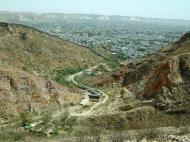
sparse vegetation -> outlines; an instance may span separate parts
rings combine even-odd
[[[149,140],[152,140],[160,136],[160,132],[158,130],[154,129],[146,129],[144,130],[140,130],[138,131],[138,135],[139,139],[144,139],[145,138]]]
[[[18,130],[13,131],[7,130],[2,130],[4,131],[0,132],[0,140],[1,142],[10,141],[19,141],[23,140],[23,136],[25,136],[25,133],[23,133]]]
[[[126,138],[128,138],[126,133],[123,131],[114,131],[116,132],[112,132],[110,136],[110,141],[113,142],[125,142],[123,141],[128,139]]]
[[[32,114],[31,114],[28,112],[24,112],[20,114],[20,117],[22,122],[22,126],[25,127],[30,125],[32,121]]]
[[[71,83],[67,81],[66,82],[66,77],[68,77],[68,75],[71,75],[81,71],[85,69],[83,68],[65,68],[61,69],[53,71],[53,75],[52,76],[53,80],[61,84],[66,85],[70,85],[73,83]]]
[[[42,116],[41,120],[43,121],[43,125],[44,123],[45,125],[51,122],[51,118],[52,119],[50,114],[47,112],[43,112],[45,113],[41,114]]]
[[[62,113],[62,117],[61,115],[58,125],[58,126],[62,126],[61,127],[64,131],[71,132],[73,128],[73,126],[74,126],[76,121],[76,117],[69,116],[69,113],[67,112],[63,114]]]
[[[110,61],[106,63],[110,68],[115,69],[120,66],[120,63],[115,61]]]
[[[130,137],[127,132],[137,132],[134,134],[130,134],[140,139],[146,138],[152,140],[162,134],[154,128],[173,126],[180,128],[183,126],[190,125],[188,112],[190,108],[182,107],[184,103],[189,104],[189,70],[189,54],[182,58],[178,58],[179,55],[189,53],[189,37],[171,46],[172,50],[166,54],[167,50],[159,55],[159,64],[163,59],[173,57],[171,54],[175,54],[175,58],[158,71],[151,72],[157,62],[157,53],[150,59],[146,58],[141,61],[141,58],[125,66],[126,61],[120,66],[121,61],[143,56],[147,53],[157,50],[159,45],[155,45],[155,50],[151,46],[156,43],[169,42],[170,38],[174,40],[176,36],[170,37],[168,41],[162,41],[165,37],[165,33],[156,28],[156,32],[150,31],[143,25],[142,31],[135,31],[133,27],[127,31],[122,30],[122,38],[116,33],[120,28],[112,32],[112,26],[110,30],[104,22],[104,33],[99,32],[99,37],[110,35],[104,42],[95,47],[103,38],[96,38],[97,32],[89,31],[84,40],[76,39],[84,34],[80,24],[78,25],[81,29],[81,33],[77,31],[68,37],[71,42],[73,40],[84,45],[90,45],[91,48],[85,47],[65,41],[57,37],[29,27],[17,24],[4,24],[0,23],[0,108],[0,119],[2,122],[0,125],[0,141],[24,141],[35,138],[44,141],[49,138],[53,140],[57,138],[69,138],[80,142],[99,142],[103,141],[118,142],[123,142]],[[79,85],[72,83],[66,81],[68,76],[83,71],[82,75],[75,78]],[[58,30],[58,34],[52,29],[53,33],[62,37],[67,38],[59,29],[63,30],[61,24],[55,28]],[[170,113],[164,109],[157,109],[154,105],[158,102],[158,107],[163,104]],[[153,41],[153,37],[152,33],[160,34],[159,40]],[[148,100],[142,95],[151,93],[153,100]],[[183,129],[179,135],[183,135],[189,133],[189,129]],[[101,96],[99,100],[95,100],[96,95]],[[102,22],[92,28],[102,26]],[[18,123],[11,123],[18,118]],[[124,84],[122,81],[126,79],[128,83]],[[79,90],[76,86],[80,86],[83,90]],[[168,31],[172,34],[180,31],[174,32]],[[171,74],[173,67],[175,72]],[[131,26],[138,26],[133,23]],[[152,29],[156,25],[151,25]],[[73,32],[73,28],[68,28]],[[163,73],[163,69],[168,69]],[[119,27],[124,25],[120,23]],[[181,43],[183,48],[180,49]],[[91,38],[91,40],[85,40]],[[151,83],[156,82],[157,84]]]

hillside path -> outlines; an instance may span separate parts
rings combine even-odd
[[[99,65],[103,65],[106,69],[111,70],[106,64],[100,63],[102,64],[97,65],[85,70],[69,76],[67,79],[67,81],[72,82],[76,85],[78,86],[82,86],[83,90],[87,92],[87,93],[91,93],[92,92],[96,93],[97,96],[102,96],[102,97],[99,102],[96,103],[92,106],[91,106],[89,110],[79,113],[71,113],[72,116],[88,116],[92,115],[93,112],[95,108],[99,107],[101,105],[106,103],[109,97],[108,96],[108,95],[101,91],[95,88],[92,88],[84,85],[80,85],[75,79],[75,77],[79,76],[86,72],[91,72],[95,70],[97,68],[98,68]]]

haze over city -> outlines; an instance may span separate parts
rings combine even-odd
[[[134,16],[144,17],[151,18],[156,18],[179,19],[183,19],[190,20],[190,7],[189,9],[190,1],[188,0],[1,0],[0,9],[0,11],[9,11],[26,12],[49,13],[65,13],[92,14],[111,15]]]

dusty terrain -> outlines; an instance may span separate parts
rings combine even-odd
[[[146,57],[133,60],[128,60],[119,64],[114,69],[109,65],[107,60],[99,54],[84,47],[67,42],[60,39],[26,26],[20,25],[10,25],[6,23],[0,23],[0,112],[0,141],[29,141],[30,138],[36,141],[122,141],[126,140],[133,141],[189,141],[190,97],[190,85],[190,33],[184,35],[175,43]],[[86,95],[93,95],[101,95],[100,100],[94,102],[90,102],[90,105],[79,105]],[[107,52],[109,59],[112,53]]]
[[[180,127],[189,125],[190,114],[189,110],[190,108],[189,95],[190,61],[190,34],[188,33],[183,35],[180,40],[167,47],[162,50],[158,51],[150,56],[132,61],[127,61],[122,63],[121,67],[112,72],[107,72],[101,71],[104,73],[93,75],[82,75],[86,79],[78,78],[78,80],[90,85],[95,86],[109,95],[108,103],[96,109],[95,113],[99,116],[92,117],[92,121],[95,126],[108,129],[119,128],[123,130],[130,129],[146,129],[162,127],[168,127],[172,126],[180,128]],[[167,140],[161,139],[158,141],[170,141],[166,137]],[[189,141],[184,139],[180,141]]]

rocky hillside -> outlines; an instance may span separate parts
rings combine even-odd
[[[31,71],[29,72],[35,71],[42,74],[47,74],[47,72],[58,68],[73,67],[73,68],[80,67],[87,67],[104,61],[105,59],[99,55],[87,48],[64,41],[61,39],[52,36],[48,34],[26,26],[13,24],[13,25],[5,23],[0,23],[0,62],[20,68],[22,70]],[[110,54],[112,53],[107,53]]]
[[[134,61],[127,62],[119,69],[110,75],[108,75],[103,79],[96,81],[96,84],[102,86],[106,84],[112,84],[116,81],[122,84],[123,90],[127,90],[134,96],[140,100],[148,100],[152,103],[150,104],[156,108],[156,109],[164,111],[170,114],[177,113],[189,113],[190,103],[190,85],[189,87],[190,81],[190,33],[187,33],[181,37],[178,41],[171,45],[159,51],[154,54],[144,58],[138,59]],[[122,91],[123,94],[126,91]]]
[[[190,100],[189,96],[190,92],[189,88],[190,68],[190,32],[181,37],[181,39],[169,47],[150,57],[146,58],[146,61],[143,61],[134,66],[136,67],[125,74],[123,81],[123,86],[129,89],[136,96],[140,98],[153,99],[152,105],[159,110],[163,110],[169,113],[184,113],[189,112],[190,104],[189,106]]]
[[[160,128],[162,132],[164,127],[169,130],[171,126],[179,129],[183,126],[188,126],[190,117],[190,92],[189,87],[190,81],[190,32],[181,37],[178,41],[167,47],[162,50],[160,50],[155,53],[144,58],[140,58],[132,61],[127,61],[114,71],[110,72],[104,72],[101,68],[97,71],[101,73],[94,72],[95,75],[89,75],[87,74],[78,80],[88,85],[95,86],[104,92],[108,95],[108,100],[106,104],[96,109],[95,116],[90,117],[92,120],[86,118],[85,122],[89,122],[93,126],[104,129],[121,129],[121,131],[128,130],[135,130],[140,129],[145,132],[147,130],[145,129]],[[156,132],[153,136],[154,131],[152,131],[144,137],[160,137],[160,132]],[[176,130],[172,128],[170,132]],[[189,131],[185,132],[189,134]]]
[[[86,68],[104,61],[106,60],[95,53],[97,52],[92,52],[90,49],[70,43],[58,38],[32,28],[22,25],[10,24],[4,23],[0,23],[0,117],[7,119],[13,118],[17,116],[23,112],[30,112],[39,114],[47,110],[52,111],[57,109],[67,104],[73,103],[71,104],[79,103],[81,98],[80,91],[76,93],[76,89],[69,89],[56,83],[51,80],[51,74],[54,70],[66,68]]]
[[[77,98],[80,99],[80,97],[78,93],[73,92],[67,88],[59,85],[56,83],[48,79],[43,79],[43,78],[31,75],[26,72],[13,68],[5,69],[1,67],[0,68],[0,117],[6,119],[10,119],[11,117],[13,118],[18,116],[22,113],[24,112],[28,112],[40,114],[42,112],[46,111],[50,111],[50,112],[55,110],[66,104],[72,103],[76,103],[77,102]]]

